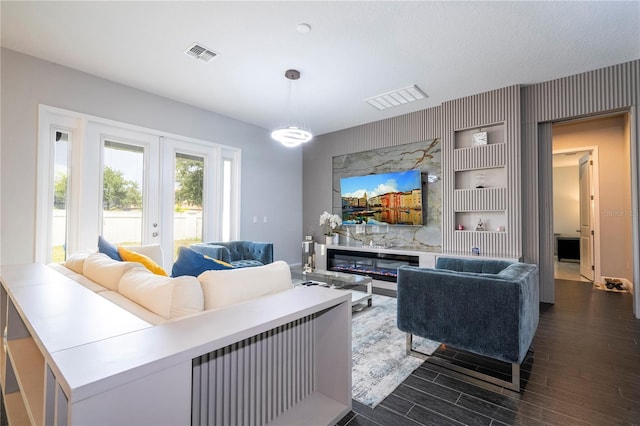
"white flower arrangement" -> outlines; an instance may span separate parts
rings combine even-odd
[[[342,224],[342,220],[341,217],[335,214],[331,214],[326,211],[320,216],[319,224],[326,226],[326,231],[323,235],[330,236],[334,235],[333,229],[334,229]]]

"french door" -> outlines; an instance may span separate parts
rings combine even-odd
[[[41,107],[39,146],[38,213],[36,260],[44,262],[59,261],[78,250],[96,247],[97,236],[101,235],[117,246],[160,244],[163,250],[165,268],[173,263],[179,246],[202,241],[230,240],[238,237],[240,153],[237,149],[199,140],[164,135],[156,131],[81,115],[47,107]]]

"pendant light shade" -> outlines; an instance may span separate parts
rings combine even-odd
[[[271,134],[272,138],[287,147],[296,147],[311,140],[313,136],[306,126],[300,106],[297,110],[299,113],[298,123],[293,123],[293,106],[292,106],[294,95],[294,81],[300,79],[300,73],[298,70],[290,69],[285,72],[285,77],[290,81],[289,92],[287,103],[287,125],[275,130]]]
[[[294,126],[289,127],[275,130],[271,133],[271,137],[277,141],[288,147],[295,147],[312,139],[312,135],[308,130],[300,129]]]

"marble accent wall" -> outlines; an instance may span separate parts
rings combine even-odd
[[[422,172],[423,186],[423,203],[424,219],[423,226],[390,225],[342,225],[338,231],[340,235],[340,244],[357,245],[362,244],[388,248],[392,247],[433,251],[440,251],[442,247],[442,193],[441,144],[440,138],[428,140],[333,157],[332,205],[333,213],[341,215],[340,179],[344,177],[366,175],[414,169],[418,169]]]

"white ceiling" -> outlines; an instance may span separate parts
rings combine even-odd
[[[283,125],[289,84],[283,73],[288,68],[298,68],[303,76],[295,86],[311,131],[321,134],[434,106],[453,99],[515,84],[531,84],[640,58],[640,2],[409,2],[391,1],[329,2],[219,1],[103,2],[81,1],[1,2],[1,44],[5,47],[269,129]],[[429,98],[381,112],[363,102],[366,98],[417,83]],[[196,41],[220,54],[210,63],[201,62],[182,53]],[[313,29],[305,34],[295,31],[299,23],[308,23]]]

